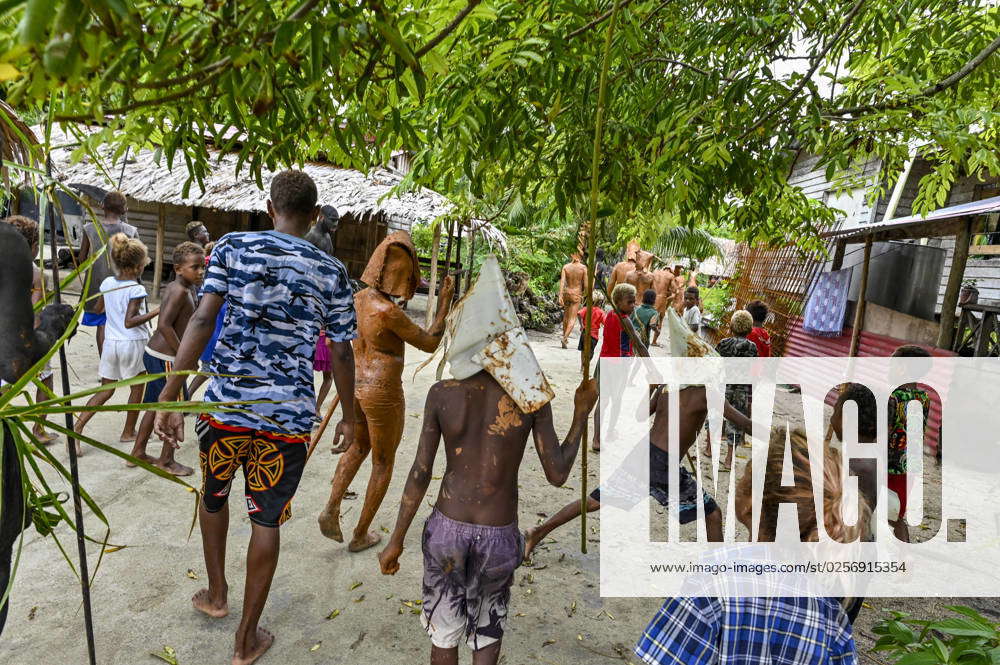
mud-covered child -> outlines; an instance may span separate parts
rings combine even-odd
[[[203,281],[205,268],[205,253],[201,246],[188,240],[178,245],[173,252],[173,268],[176,279],[167,285],[161,297],[160,312],[156,330],[146,345],[143,360],[146,371],[150,374],[162,374],[172,371],[180,341],[196,308],[197,290]],[[175,444],[164,442],[159,458],[153,458],[146,453],[146,446],[154,425],[155,411],[147,411],[143,416],[132,452],[132,456],[151,463],[177,476],[193,475],[193,469],[177,462],[174,458]],[[156,404],[167,379],[160,377],[145,384],[143,403]]]
[[[487,362],[484,369],[462,379],[441,381],[432,386],[427,396],[422,431],[415,460],[408,476],[395,528],[379,558],[383,574],[396,574],[405,537],[428,488],[437,451],[443,437],[447,466],[433,511],[424,526],[422,540],[424,568],[422,622],[432,641],[430,662],[435,665],[458,665],[458,644],[463,641],[474,651],[474,665],[496,665],[507,619],[513,574],[522,560],[524,543],[518,524],[518,476],[529,435],[533,436],[535,447],[548,481],[558,487],[567,480],[579,448],[584,424],[598,397],[594,379],[581,384],[576,391],[572,424],[565,440],[560,444],[554,428],[551,404],[524,401],[517,379],[500,382],[490,373],[499,371]],[[503,352],[509,352],[511,372],[516,378],[543,376],[522,332],[502,340]],[[486,345],[486,355],[493,353]]]

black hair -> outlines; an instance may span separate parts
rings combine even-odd
[[[18,215],[12,215],[0,221],[8,223],[15,227],[18,230],[28,243],[30,248],[36,247],[39,243],[39,233],[38,224],[33,220],[24,216]]]
[[[930,357],[931,355],[925,348],[912,344],[907,344],[898,347],[892,352],[892,357]]]
[[[106,193],[102,201],[102,207],[105,212],[121,215],[125,215],[127,208],[127,204],[126,197],[119,190],[113,190]]]
[[[747,303],[745,308],[751,315],[755,323],[763,323],[767,318],[769,311],[768,305],[761,300],[756,299]]]
[[[191,241],[186,241],[177,245],[173,253],[173,262],[175,266],[182,266],[188,258],[194,256],[198,256],[203,261],[205,254],[205,249],[200,245]]]
[[[286,170],[279,173],[272,179],[270,187],[270,198],[275,212],[303,216],[310,215],[315,209],[318,198],[318,194],[316,185],[312,178],[303,171],[295,170]]]
[[[685,294],[692,294],[696,296],[696,297],[700,295],[699,287],[695,286],[690,286],[685,289]]]
[[[877,406],[874,394],[868,387],[860,383],[848,383],[837,399],[837,406],[842,408],[847,401],[854,401],[857,406],[857,415],[859,435],[865,439],[874,440],[877,435]]]
[[[656,298],[656,291],[653,289],[648,289],[644,291],[642,299],[643,303],[647,305],[654,305]]]

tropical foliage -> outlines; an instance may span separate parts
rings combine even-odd
[[[15,106],[41,110],[49,119],[99,122],[108,128],[90,141],[153,142],[168,161],[184,162],[195,182],[209,167],[208,144],[240,152],[242,166],[252,172],[320,155],[349,167],[379,164],[396,148],[414,151],[412,183],[431,185],[451,195],[468,189],[473,196],[460,202],[470,213],[521,199],[570,219],[585,208],[597,87],[610,1],[419,0],[346,3],[316,0],[181,0],[170,4],[147,0],[8,0],[0,4],[8,28],[0,38],[0,77],[8,80],[7,97]],[[613,227],[635,217],[660,225],[666,214],[678,226],[724,223],[747,238],[809,242],[819,224],[834,218],[828,209],[785,182],[796,149],[822,154],[832,176],[873,155],[884,159],[883,182],[890,184],[913,145],[936,166],[923,180],[916,210],[935,208],[958,173],[1000,172],[996,143],[998,68],[989,64],[1000,43],[1000,11],[986,0],[772,0],[717,0],[687,5],[670,0],[622,0],[619,23],[609,50],[608,111],[600,176],[602,218]]]
[[[983,616],[970,607],[949,605],[948,609],[956,616],[934,620],[920,620],[902,612],[892,612],[892,616],[874,627],[873,631],[878,637],[873,649],[893,658],[894,665],[937,665],[948,664],[971,665],[991,665],[1000,661],[1000,625]]]

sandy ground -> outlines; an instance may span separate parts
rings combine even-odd
[[[232,502],[228,565],[232,614],[222,620],[211,620],[191,609],[190,597],[206,583],[198,531],[188,537],[194,505],[192,493],[139,470],[126,469],[118,460],[92,450],[80,460],[82,482],[106,512],[112,526],[112,542],[129,546],[105,556],[92,589],[98,663],[156,663],[151,653],[172,646],[180,664],[228,663],[242,599],[244,559],[250,528],[239,501]],[[392,578],[380,575],[375,549],[356,555],[320,535],[315,519],[325,503],[335,462],[325,441],[307,468],[293,507],[294,516],[282,529],[282,556],[262,622],[277,638],[264,663],[383,663],[390,665],[426,662],[429,644],[408,602],[421,598],[420,526],[438,489],[435,481],[408,535],[399,573]],[[600,598],[598,584],[599,513],[588,520],[588,555],[581,554],[579,521],[554,533],[538,550],[532,566],[517,571],[502,662],[510,665],[636,662],[630,650],[661,600]],[[25,539],[6,630],[0,642],[0,662],[21,665],[86,663],[79,585],[51,538],[43,540],[32,528]],[[404,376],[406,424],[392,484],[373,526],[387,532],[393,525],[404,482],[417,442],[424,397],[434,378],[434,364],[413,375],[427,355],[409,348]],[[520,526],[530,527],[580,495],[580,465],[562,489],[548,485],[531,447],[520,472]],[[531,334],[534,349],[557,394],[554,411],[557,431],[565,433],[572,413],[572,393],[579,380],[579,355],[575,349],[562,350],[555,336]],[[920,615],[942,611],[943,601],[873,599],[857,624],[857,637],[864,661],[870,661],[871,626],[885,606],[911,610]],[[91,329],[83,329],[69,346],[73,389],[89,388],[96,376],[97,356]],[[105,441],[117,441],[122,417],[110,414],[93,418],[87,432]],[[182,463],[197,467],[196,443],[189,420],[187,441],[177,456]],[[345,501],[344,532],[353,530],[361,500]],[[351,489],[363,495],[370,467],[366,462]],[[57,531],[75,560],[75,539],[64,525]],[[996,615],[996,601],[986,599],[977,606]],[[87,527],[96,536],[101,524],[88,516]],[[589,487],[597,483],[597,462],[591,464]],[[439,454],[434,480],[442,475],[445,457]],[[97,559],[98,547],[88,547],[91,564]],[[68,458],[63,446],[57,456]]]

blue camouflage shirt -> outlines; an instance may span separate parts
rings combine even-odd
[[[201,292],[224,297],[227,310],[209,370],[230,376],[212,377],[205,395],[206,402],[272,400],[280,403],[247,406],[248,413],[217,412],[213,417],[224,424],[273,432],[298,435],[311,432],[315,410],[313,359],[320,330],[325,328],[328,340],[342,342],[355,339],[357,326],[351,285],[345,266],[304,239],[274,231],[227,234],[220,239],[213,250]]]

